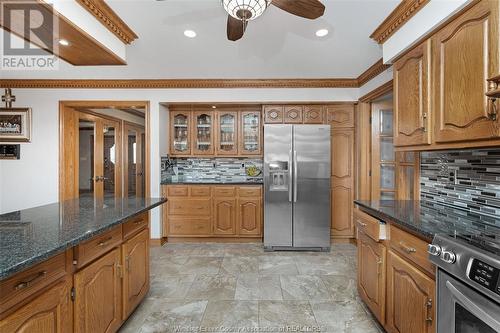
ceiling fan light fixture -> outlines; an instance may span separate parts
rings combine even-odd
[[[253,20],[257,18],[262,15],[267,8],[271,2],[271,0],[222,0],[222,4],[224,8],[228,14],[237,19],[244,21],[248,21]]]

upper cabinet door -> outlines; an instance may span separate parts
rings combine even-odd
[[[313,105],[309,106],[305,106],[304,108],[303,115],[303,120],[305,124],[322,124],[323,122],[323,106],[319,105]]]
[[[349,128],[354,127],[354,105],[350,104],[346,104],[344,105],[329,105],[326,107],[327,113],[327,120],[330,125],[334,128]]]
[[[213,113],[199,111],[193,113],[193,155],[214,155],[214,126]]]
[[[170,144],[170,151],[172,155],[191,155],[191,139],[190,135],[191,119],[192,114],[188,111],[175,111],[170,114],[171,131]]]
[[[279,105],[267,105],[263,107],[264,111],[264,121],[266,124],[279,123],[283,123],[284,115],[284,107]]]
[[[430,55],[431,45],[430,41],[426,41],[408,53],[394,64],[394,103],[395,107],[394,118],[394,142],[395,146],[409,146],[427,144],[431,143],[431,133],[430,96]]]
[[[439,31],[433,38],[433,50],[435,81],[435,141],[440,143],[497,138],[500,134],[497,118],[493,113],[485,95],[488,88],[487,78],[498,75],[499,69],[499,1],[480,1],[470,9]]]
[[[300,106],[285,106],[284,111],[284,121],[285,123],[294,124],[300,124],[303,122],[302,119],[303,107],[299,105]]]
[[[232,112],[219,111],[217,114],[218,129],[217,136],[217,142],[216,151],[217,155],[230,155],[234,156],[238,154],[238,147],[237,143],[238,133],[238,112]]]
[[[262,154],[262,139],[261,112],[240,112],[240,128],[239,151],[240,155],[258,155]]]

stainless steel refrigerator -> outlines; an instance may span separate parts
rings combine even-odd
[[[328,251],[330,247],[330,178],[331,172],[330,125],[265,125],[264,130],[264,242],[265,250],[315,250]]]

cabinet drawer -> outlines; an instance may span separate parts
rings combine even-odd
[[[172,200],[168,202],[169,215],[174,215],[197,216],[209,216],[211,211],[210,206],[211,206],[210,199],[194,199],[188,200],[178,199],[176,200]]]
[[[380,221],[366,213],[362,211],[356,210],[354,215],[356,227],[363,232],[368,236],[377,242],[381,239],[385,239],[385,232],[381,232],[381,225]],[[385,230],[385,224],[384,227]]]
[[[126,239],[133,235],[142,229],[147,227],[148,225],[148,219],[147,214],[143,214],[143,215],[138,216],[127,222],[123,224],[123,238]]]
[[[202,235],[209,235],[211,232],[210,218],[189,218],[169,217],[169,235],[191,235],[195,236]]]
[[[45,287],[66,275],[66,251],[53,257],[31,268],[17,274],[5,280],[0,282],[0,313],[4,312]]]
[[[241,197],[260,197],[262,192],[262,190],[260,186],[244,186],[246,187],[242,187],[238,188],[238,195]]]
[[[168,186],[167,189],[167,197],[174,197],[178,196],[187,197],[188,195],[188,186]]]
[[[80,268],[114,248],[122,243],[122,228],[123,227],[119,226],[101,235],[95,237],[78,245],[74,249],[74,258],[77,262],[77,268]]]
[[[403,257],[411,261],[432,275],[435,275],[435,266],[429,261],[427,251],[428,243],[398,228],[391,225],[390,230],[390,247],[397,252]]]
[[[228,186],[226,187],[214,187],[214,196],[217,197],[234,197],[236,194],[235,187]]]
[[[208,186],[190,186],[189,191],[190,189],[190,196],[193,197],[209,197],[210,195],[210,187]]]

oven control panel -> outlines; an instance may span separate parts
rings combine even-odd
[[[500,295],[500,269],[492,266],[477,259],[473,259],[472,263],[470,268],[468,277],[473,281],[494,292]]]

